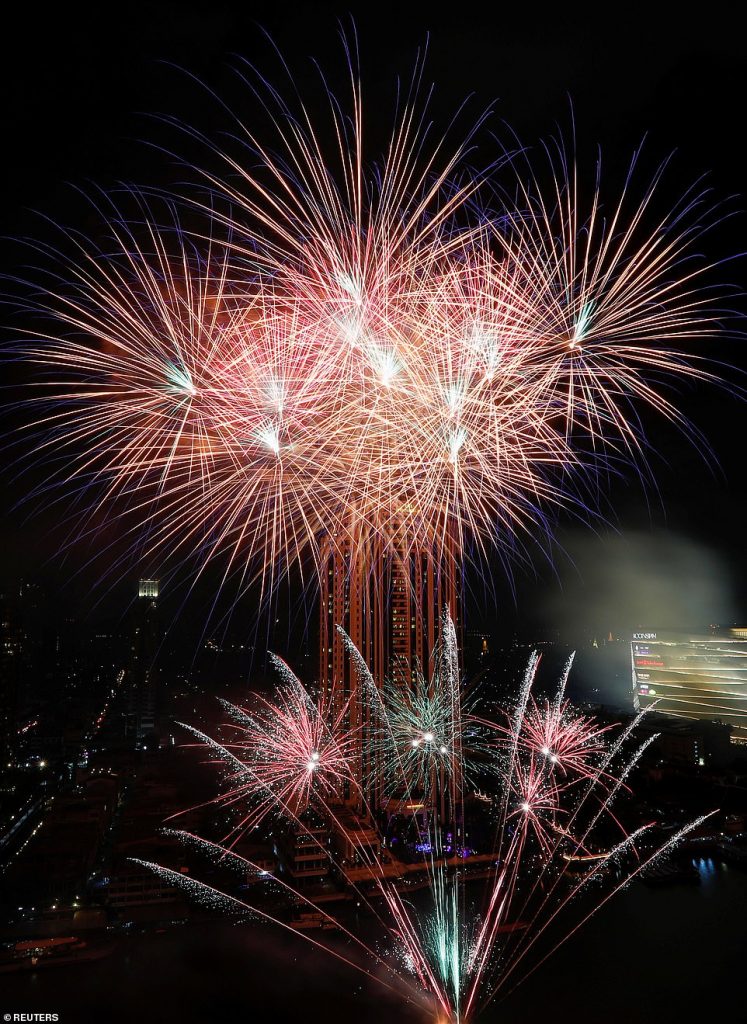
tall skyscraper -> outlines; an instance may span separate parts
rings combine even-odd
[[[17,751],[19,703],[19,695],[22,677],[23,636],[17,604],[9,593],[0,593],[0,771],[13,761]]]
[[[336,627],[341,625],[365,660],[379,690],[387,678],[401,687],[413,687],[414,673],[421,670],[429,680],[433,673],[433,653],[438,639],[443,611],[447,608],[455,622],[459,621],[456,563],[448,548],[441,554],[421,548],[409,549],[404,542],[384,546],[377,536],[354,536],[328,536],[323,544],[320,603],[319,684],[336,711],[349,701],[348,722],[357,739],[357,775],[361,781],[369,778],[375,766],[371,762],[370,742],[371,710],[369,698],[362,692],[352,663]],[[345,802],[358,803],[357,794],[345,792]]]
[[[127,698],[127,731],[137,747],[141,746],[147,738],[156,732],[158,705],[158,670],[154,665],[161,638],[160,624],[158,610],[159,580],[143,579],[138,583],[138,596],[133,608],[132,618],[128,693]]]
[[[56,653],[48,629],[49,613],[42,588],[38,584],[22,579],[11,586],[4,586],[0,592],[0,756],[2,764],[7,764],[20,755],[20,746],[28,741],[20,739],[31,721],[38,725],[39,711],[47,708],[50,700],[60,698],[54,669]],[[53,714],[43,716],[54,722],[54,731],[59,735],[57,728],[60,722],[59,707]]]
[[[159,595],[159,581],[152,579],[140,579],[138,586],[138,598],[143,598],[156,600]]]

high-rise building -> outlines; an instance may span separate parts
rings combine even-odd
[[[639,631],[633,634],[631,645],[632,675],[635,705],[637,709],[655,704],[657,712],[685,718],[718,721],[733,726],[733,738],[747,742],[747,630],[713,628],[710,635],[652,631]]]
[[[13,761],[17,752],[18,732],[19,696],[22,677],[22,661],[24,653],[23,636],[17,605],[8,593],[0,593],[0,770]]]
[[[129,667],[129,683],[127,695],[127,731],[137,746],[142,746],[147,737],[156,732],[158,705],[158,671],[155,664],[161,637],[158,609],[159,580],[139,580],[137,599],[133,607]]]
[[[22,754],[21,747],[27,745],[29,728],[38,726],[39,712],[59,697],[56,678],[53,670],[57,655],[48,624],[51,618],[42,588],[32,582],[21,580],[10,586],[4,586],[0,592],[0,756],[2,764],[7,764]],[[46,717],[53,722],[55,731],[59,736],[60,712],[59,705],[55,705],[55,713]]]
[[[370,738],[371,714],[370,702],[360,688],[355,669],[336,628],[341,625],[363,657],[379,690],[387,678],[403,687],[412,687],[416,670],[432,678],[434,649],[438,640],[443,610],[448,609],[455,622],[459,621],[456,563],[449,549],[442,554],[421,548],[412,550],[403,543],[384,546],[378,537],[328,536],[322,546],[320,609],[319,684],[336,711],[349,701],[349,725],[358,741],[358,777],[362,781],[371,777],[374,767],[371,763]],[[346,802],[356,803],[357,795],[345,792]]]
[[[152,579],[140,579],[138,586],[138,597],[141,598],[157,599],[159,595],[159,581]]]

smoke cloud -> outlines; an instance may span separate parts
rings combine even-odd
[[[546,594],[544,610],[548,621],[564,632],[620,632],[643,628],[664,630],[679,629],[701,629],[712,623],[730,624],[738,617],[732,572],[722,556],[700,543],[669,531],[594,534],[574,534],[563,544],[570,559],[560,573],[560,583]]]

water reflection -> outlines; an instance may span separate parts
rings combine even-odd
[[[728,871],[728,866],[720,862],[716,862],[710,857],[698,857],[692,859],[692,864],[697,870],[700,877],[700,883],[711,886],[717,883],[719,871]]]
[[[423,1024],[422,1013],[370,982],[362,984],[359,976],[298,941],[267,927],[218,923],[124,937],[113,955],[101,961],[27,975],[3,976],[3,1012],[60,1012],[62,1024],[226,1024],[230,1020],[250,1024],[286,1024],[322,1020],[327,1024]],[[684,1024],[704,1020],[743,1020],[744,908],[747,904],[747,873],[705,856],[691,858],[702,884],[677,884],[655,887],[634,883],[608,904],[521,987],[485,1012],[479,1024],[521,1024],[552,1019],[553,1024]]]

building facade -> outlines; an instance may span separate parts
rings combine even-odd
[[[634,633],[631,642],[632,681],[636,709],[654,705],[658,712],[678,717],[721,722],[733,726],[733,739],[747,743],[747,629],[713,627],[709,634],[642,631]]]
[[[139,580],[137,597],[132,610],[130,653],[128,675],[129,679],[127,703],[127,732],[137,748],[142,746],[149,736],[153,736],[157,731],[159,671],[155,662],[162,636],[158,606],[159,586],[158,580]]]
[[[456,624],[460,621],[455,559],[447,546],[442,552],[408,548],[404,541],[385,545],[377,537],[326,537],[322,546],[320,601],[319,685],[333,713],[347,705],[347,723],[357,739],[357,774],[362,783],[376,772],[370,761],[370,733],[372,712],[369,699],[361,688],[353,662],[336,627],[341,626],[363,656],[379,691],[387,678],[402,687],[412,687],[415,673],[421,671],[429,680],[433,674],[433,655],[439,636],[442,614],[447,608]],[[346,802],[360,802],[360,796],[348,791],[343,795]]]

